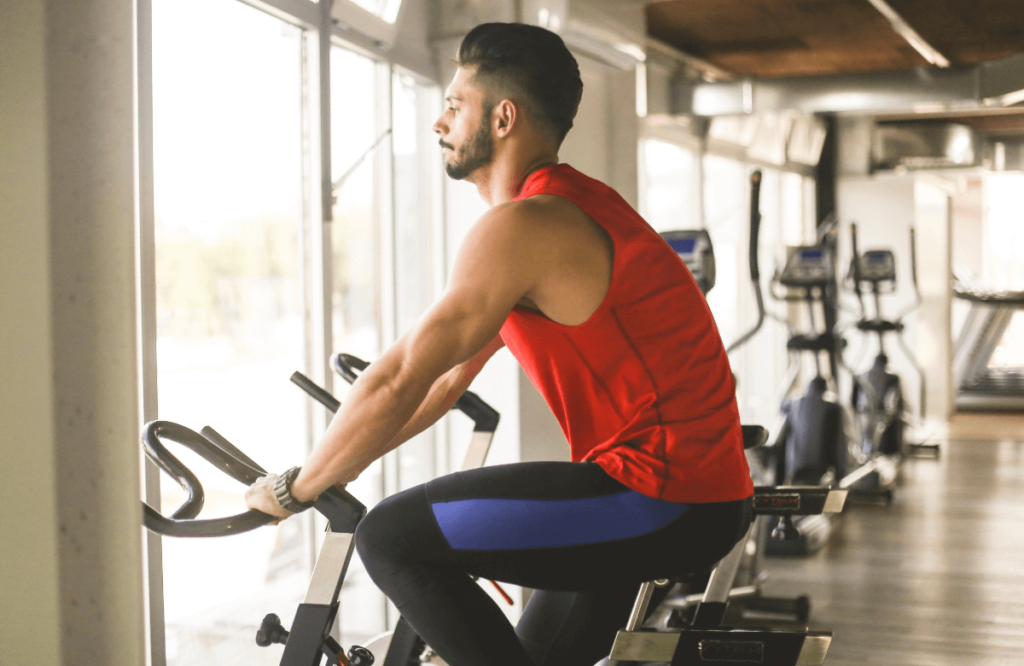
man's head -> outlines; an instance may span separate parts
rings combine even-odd
[[[522,124],[527,124],[556,150],[572,126],[582,94],[582,84],[577,63],[558,35],[542,28],[523,24],[488,23],[478,26],[466,35],[459,49],[456,63],[460,66],[448,94],[449,107],[434,128],[441,136],[440,144],[453,152],[446,159],[446,170],[452,178],[463,179],[493,160],[495,148],[492,122],[495,111],[502,111]]]

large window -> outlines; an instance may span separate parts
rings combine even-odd
[[[659,231],[700,228],[699,217],[700,204],[698,195],[697,160],[693,151],[676,145],[648,137],[640,141],[640,173],[641,177],[640,196],[640,213],[649,224]]]
[[[995,288],[1011,290],[1024,290],[1024,233],[1021,222],[1024,218],[1024,203],[1021,198],[1021,193],[1024,188],[1024,175],[1012,173],[986,175],[986,232],[987,240],[984,250],[984,281]],[[1017,312],[992,355],[989,366],[999,368],[1024,368],[1024,316]]]
[[[351,353],[371,361],[413,325],[434,300],[437,285],[434,239],[438,237],[434,172],[439,155],[429,140],[438,88],[389,66],[339,46],[332,49],[332,166],[337,187],[332,229],[333,313],[332,320],[334,351]],[[439,441],[432,428],[368,468],[348,489],[369,507],[395,492],[429,480],[441,471],[435,459]],[[398,619],[355,555],[347,577],[339,618],[340,632],[345,643],[366,643]],[[347,386],[337,380],[337,393],[343,396]]]
[[[708,300],[723,340],[728,343],[736,338],[745,319],[741,319],[738,311],[741,276],[747,272],[741,269],[740,257],[744,255],[749,224],[749,191],[747,167],[741,162],[714,155],[705,155],[703,159],[703,179],[704,223],[711,236],[714,247],[717,267],[717,285],[708,295]]]
[[[309,447],[304,398],[286,381],[293,370],[304,369],[306,339],[301,238],[308,217],[302,138],[304,125],[302,31],[233,0],[154,0],[153,43],[155,213],[159,416],[197,429],[211,424],[267,469],[280,470],[302,461]],[[308,522],[299,519],[227,539],[163,539],[167,663],[182,666],[277,664],[281,649],[252,650],[253,628],[265,612],[278,612],[287,623],[303,592],[310,568]],[[202,478],[206,494],[205,516],[228,515],[244,510],[243,487],[207,465],[182,454]],[[163,484],[162,506],[174,508],[183,501],[182,493],[171,484]]]
[[[334,351],[353,354],[369,361],[376,360],[385,344],[382,322],[385,306],[382,291],[382,248],[389,236],[382,233],[382,218],[388,207],[385,199],[387,183],[380,177],[390,164],[387,155],[391,145],[389,134],[390,124],[385,113],[387,96],[382,94],[380,80],[387,66],[341,47],[334,47],[331,54],[332,168],[335,175],[336,199],[332,229],[333,264],[333,328]],[[355,553],[346,578],[339,614],[340,631],[345,641],[362,644],[386,629],[386,600],[370,579]],[[384,463],[377,460],[348,489],[367,506],[372,507],[384,497]],[[337,379],[334,384],[340,398],[348,388],[344,381]]]

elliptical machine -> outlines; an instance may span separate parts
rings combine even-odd
[[[783,269],[774,275],[771,284],[771,296],[777,301],[807,303],[809,329],[806,333],[791,333],[786,345],[790,355],[790,387],[796,376],[802,354],[812,354],[816,375],[811,379],[803,396],[784,400],[780,408],[783,422],[774,442],[766,451],[770,457],[765,462],[773,468],[775,483],[830,486],[846,475],[849,466],[843,408],[839,403],[836,391],[822,371],[822,352],[827,356],[832,385],[837,377],[843,340],[836,333],[835,301],[837,294],[834,223],[827,221],[820,226],[818,245],[792,247]],[[810,516],[787,524],[779,523],[775,529],[796,532],[797,538],[781,541],[772,540],[768,544],[768,554],[808,554],[816,551],[826,543],[833,529],[833,521],[826,516]],[[822,311],[822,330],[818,330],[818,302]]]
[[[915,235],[914,228],[910,229],[911,274],[916,299],[893,319],[885,319],[882,314],[881,296],[896,292],[896,266],[893,251],[886,249],[867,250],[862,254],[858,252],[857,223],[851,223],[852,256],[847,281],[856,295],[860,308],[860,318],[855,325],[862,333],[878,336],[878,352],[870,369],[858,375],[850,370],[853,381],[850,401],[860,428],[860,440],[857,455],[859,466],[840,481],[840,486],[860,491],[874,489],[889,490],[896,485],[899,465],[906,456],[926,451],[938,455],[938,444],[906,443],[906,406],[900,377],[891,371],[885,345],[886,334],[895,333],[904,354],[916,371],[920,381],[919,414],[923,414],[925,401],[925,379],[923,371],[903,338],[904,326],[902,318],[920,306],[921,299],[917,281]],[[875,316],[868,319],[863,292],[865,285],[873,297]],[[892,499],[890,491],[885,499]]]

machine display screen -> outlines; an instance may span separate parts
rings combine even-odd
[[[801,253],[801,258],[805,260],[818,261],[822,260],[823,252],[820,250],[806,250]]]
[[[883,264],[887,263],[888,255],[881,253],[869,253],[867,256],[868,262],[874,264]]]
[[[684,239],[675,239],[669,241],[670,246],[679,254],[693,254],[696,244],[696,239],[690,238]]]

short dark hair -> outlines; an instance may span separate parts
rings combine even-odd
[[[485,86],[485,107],[497,104],[496,96],[512,99],[526,106],[532,120],[555,137],[559,145],[572,126],[581,99],[583,86],[577,62],[558,35],[541,27],[518,23],[485,23],[477,26],[467,34],[460,45],[456,62],[461,67],[477,67],[474,77]]]

